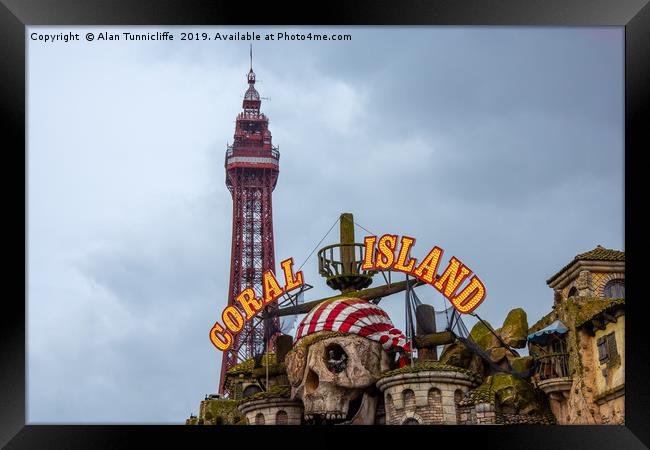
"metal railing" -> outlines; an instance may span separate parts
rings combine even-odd
[[[280,156],[279,147],[277,146],[272,146],[271,151],[271,157],[278,160],[279,162]],[[227,146],[226,156],[226,160],[234,156],[234,146],[230,145]],[[261,146],[260,149],[255,149],[258,150],[262,150]]]
[[[352,244],[337,244],[329,245],[320,249],[317,255],[319,272],[323,276],[328,277],[353,274],[372,275],[377,272],[374,271],[360,270],[363,263],[365,245],[360,243]],[[354,254],[354,259],[349,267],[344,267],[343,258],[341,253],[342,249],[349,249]]]
[[[554,353],[552,354],[543,355],[535,357],[536,365],[535,373],[539,381],[557,378],[569,377],[569,353]]]

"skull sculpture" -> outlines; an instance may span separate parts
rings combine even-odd
[[[388,353],[379,342],[352,334],[334,333],[327,331],[322,331],[310,336],[309,344],[299,343],[286,355],[287,374],[292,387],[292,398],[299,398],[303,400],[305,420],[312,423],[331,423],[374,424],[379,397],[375,384],[381,373],[390,369],[391,359]]]

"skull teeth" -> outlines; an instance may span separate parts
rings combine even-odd
[[[342,420],[346,418],[346,414],[339,412],[318,412],[316,413],[305,413],[304,416],[305,420],[310,421],[314,420],[315,418],[320,417],[326,420]]]

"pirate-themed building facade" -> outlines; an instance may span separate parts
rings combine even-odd
[[[553,412],[559,424],[624,424],[625,374],[625,252],[598,247],[593,250],[580,254],[546,282],[554,291],[554,302],[552,311],[531,327],[528,342],[530,354],[535,356],[537,363],[535,372],[532,378],[534,384],[548,395]]]
[[[377,273],[363,273],[355,253],[340,251],[355,245],[352,215],[341,215],[341,242],[319,251],[319,268],[330,286],[341,290],[340,295],[280,310],[279,314],[307,313],[298,326],[295,338],[285,335],[277,339],[276,350],[246,360],[228,370],[224,379],[230,398],[207,398],[202,402],[199,416],[188,419],[187,424],[466,424],[616,424],[624,422],[624,253],[600,247],[579,255],[547,282],[554,291],[553,310],[529,328],[525,311],[519,307],[509,312],[501,327],[496,329],[482,319],[468,333],[453,308],[436,313],[426,304],[413,305],[413,332],[405,334],[395,328],[389,316],[378,304],[378,299],[401,290],[414,295],[414,279],[369,289],[367,280]],[[426,318],[449,315],[444,331],[436,331],[437,321]],[[529,356],[520,356],[516,349],[529,348]],[[337,257],[332,256],[331,249],[340,250]]]

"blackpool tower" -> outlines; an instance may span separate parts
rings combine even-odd
[[[252,55],[251,51],[251,65],[247,76],[248,86],[243,99],[243,111],[237,115],[233,144],[227,146],[225,161],[226,183],[233,200],[231,259],[228,304],[239,306],[235,300],[237,295],[247,287],[252,287],[260,299],[262,296],[262,279],[264,271],[271,270],[275,272],[272,197],[279,173],[279,151],[272,143],[272,137],[268,128],[269,120],[260,110],[261,102],[260,96],[255,87],[256,76],[252,68]],[[270,339],[269,350],[273,349],[273,335],[279,328],[279,318],[262,321],[247,321],[242,331],[234,337],[231,349],[223,354],[220,376],[219,392],[224,394],[224,380],[226,371],[242,360],[262,353],[265,348],[265,341]]]

